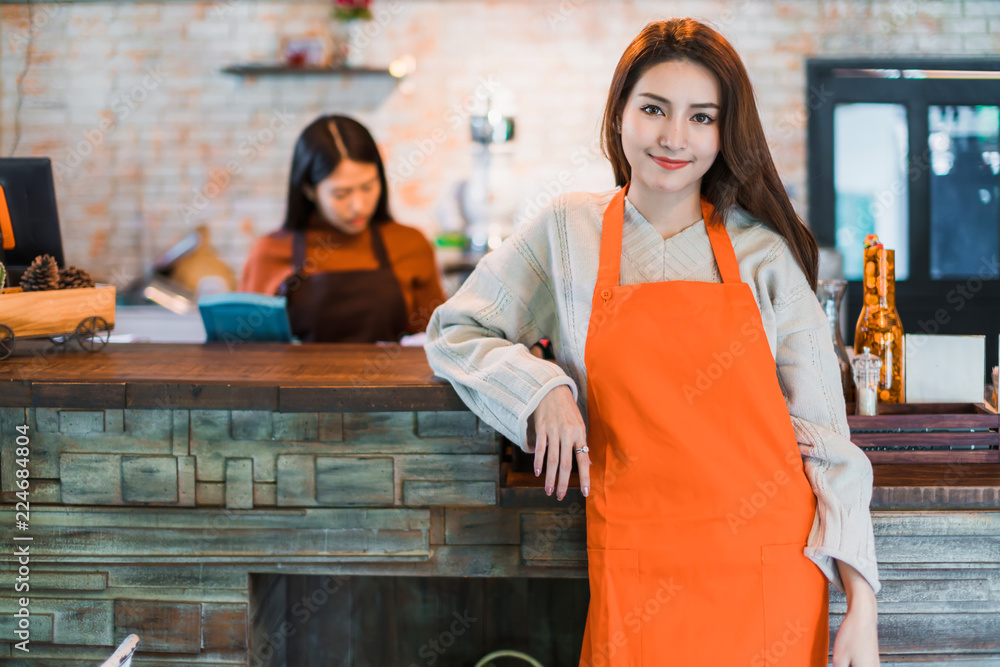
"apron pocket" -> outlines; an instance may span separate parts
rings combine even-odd
[[[641,643],[641,623],[639,617],[639,589],[638,552],[633,549],[593,549],[587,548],[590,591],[590,604],[588,612],[588,624],[590,628],[590,648],[584,647],[584,657],[591,656],[588,665],[614,667],[640,667]]]
[[[802,543],[761,545],[764,622],[764,647],[759,660],[755,659],[752,664],[762,667],[785,665],[789,667],[827,667],[829,648],[829,583],[820,569],[802,553],[806,545]]]

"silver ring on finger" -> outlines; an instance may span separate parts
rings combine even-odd
[[[585,453],[589,452],[589,447],[585,445],[583,447],[579,448],[574,448],[574,452],[577,453]]]

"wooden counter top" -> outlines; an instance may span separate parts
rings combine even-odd
[[[283,412],[370,412],[467,410],[448,382],[433,375],[422,348],[389,345],[277,344],[242,344],[232,349],[223,344],[171,344],[131,343],[109,345],[95,354],[71,350],[45,356],[20,354],[0,362],[0,407],[24,407],[86,409],[146,408],[267,410]],[[872,506],[973,506],[994,507],[1000,505],[1000,463],[963,464],[957,463],[873,465],[876,491]],[[503,488],[501,505],[547,505],[540,477],[514,474],[508,482],[515,488]]]
[[[231,348],[225,344],[166,344],[132,343],[110,344],[96,354],[70,350],[47,354],[20,354],[0,362],[0,407],[239,409],[275,410],[285,412],[320,411],[466,410],[448,382],[433,375],[422,348],[393,345],[331,344],[292,345],[288,344],[244,343]]]

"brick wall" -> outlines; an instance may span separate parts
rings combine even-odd
[[[382,65],[409,53],[418,66],[401,84],[387,78],[265,78],[245,80],[218,72],[226,64],[273,59],[283,34],[320,34],[329,30],[328,2],[218,2],[80,3],[35,6],[32,19],[25,3],[0,6],[0,153],[49,156],[59,163],[57,189],[67,259],[118,285],[196,223],[209,223],[214,245],[237,272],[253,239],[281,224],[291,148],[300,130],[321,112],[353,114],[371,128],[394,175],[391,202],[397,219],[434,234],[439,224],[438,206],[453,185],[468,174],[473,160],[463,108],[492,85],[504,85],[516,96],[518,136],[512,147],[514,213],[521,214],[556,191],[610,188],[610,171],[596,149],[597,128],[610,76],[622,50],[647,21],[671,15],[690,15],[709,20],[735,43],[751,72],[775,160],[800,212],[805,212],[805,128],[807,116],[804,61],[808,55],[917,54],[997,54],[1000,50],[1000,1],[714,1],[694,0],[629,2],[593,0],[531,1],[375,0],[386,16],[363,53],[368,65]],[[31,47],[20,101],[17,84]]]

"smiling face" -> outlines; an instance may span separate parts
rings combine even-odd
[[[381,193],[381,186],[377,165],[357,162],[344,158],[328,176],[315,187],[303,186],[306,196],[315,203],[319,213],[326,223],[347,234],[357,234],[366,229],[376,209]]]
[[[652,201],[667,195],[680,196],[698,196],[702,178],[712,165],[720,151],[719,128],[720,91],[718,81],[712,72],[703,66],[689,61],[681,60],[662,63],[652,66],[637,81],[624,105],[620,121],[623,152],[631,168],[630,196]]]

